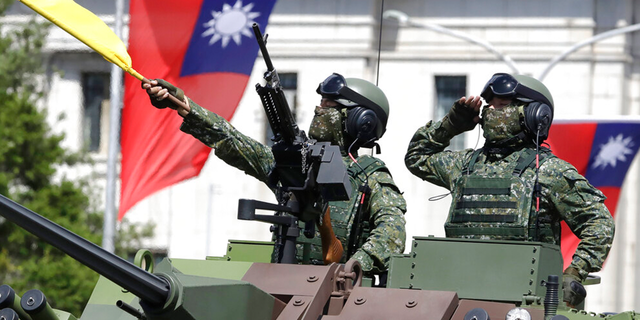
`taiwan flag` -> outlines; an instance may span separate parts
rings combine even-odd
[[[141,74],[151,79],[162,78],[184,90],[185,94],[195,102],[228,120],[232,117],[245,89],[259,50],[251,25],[257,22],[263,33],[276,0],[130,0],[129,51],[135,69]],[[150,104],[148,96],[137,79],[128,75],[125,79],[124,106],[122,116],[121,145],[122,152],[121,169],[121,195],[118,219],[122,218],[131,207],[144,198],[161,189],[199,174],[210,152],[209,148],[196,139],[179,131],[182,119],[173,109],[157,110]]]
[[[613,120],[555,120],[550,130],[548,142],[554,154],[560,158],[569,162],[595,187],[604,193],[607,198],[605,204],[611,214],[615,216],[621,187],[627,172],[640,146],[640,119],[621,118]],[[570,264],[574,253],[580,241],[570,230],[566,224],[562,221],[562,230],[561,249],[563,256],[565,269]]]

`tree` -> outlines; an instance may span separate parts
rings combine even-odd
[[[72,165],[85,160],[82,154],[69,152],[60,146],[63,135],[53,133],[46,121],[46,111],[37,106],[44,94],[37,80],[42,79],[42,49],[49,25],[32,20],[16,30],[1,26],[6,32],[0,33],[0,194],[4,195],[94,243],[100,243],[102,231],[102,214],[88,194],[93,194],[89,181],[70,181],[56,173],[60,165]],[[41,289],[53,307],[68,311],[78,317],[85,305],[98,278],[97,274],[57,249],[47,244],[13,224],[0,217],[0,284],[10,284],[19,295],[30,289]],[[0,0],[0,16],[4,13],[15,0]],[[121,239],[132,240],[141,236],[135,235],[120,235]],[[148,227],[144,232],[143,236],[149,236]]]

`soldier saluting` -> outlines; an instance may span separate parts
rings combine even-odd
[[[447,237],[539,241],[560,245],[560,221],[565,221],[569,227],[581,240],[570,265],[563,273],[563,296],[568,305],[576,306],[584,300],[586,292],[581,283],[590,272],[599,271],[610,250],[614,234],[613,218],[604,204],[605,195],[595,188],[568,163],[554,156],[549,149],[541,147],[548,134],[553,118],[554,105],[550,91],[539,81],[528,76],[497,73],[487,82],[480,96],[488,103],[479,113],[483,101],[478,97],[460,98],[441,121],[431,121],[417,131],[411,141],[405,159],[406,166],[414,175],[451,191],[452,202],[445,227]],[[482,127],[486,143],[480,150],[444,151],[454,136],[473,129],[479,122]]]

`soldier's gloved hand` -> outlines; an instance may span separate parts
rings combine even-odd
[[[149,96],[151,104],[155,107],[160,109],[169,108],[176,110],[179,107],[167,98],[169,94],[174,96],[181,101],[185,101],[184,94],[183,90],[162,79],[155,79],[150,81],[150,83],[144,83],[142,86],[147,92]]]
[[[442,119],[442,125],[447,131],[453,135],[457,135],[463,132],[473,130],[479,121],[480,108],[482,104],[482,100],[478,97],[470,96],[469,98],[463,97],[454,103],[448,114]]]
[[[570,307],[575,307],[585,300],[587,294],[585,288],[581,283],[582,279],[579,274],[578,270],[572,267],[568,267],[563,274],[563,301]]]

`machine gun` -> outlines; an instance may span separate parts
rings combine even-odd
[[[341,200],[349,200],[351,193],[351,187],[345,166],[342,160],[339,147],[326,142],[320,142],[307,138],[305,132],[299,129],[288,105],[278,74],[273,65],[266,47],[266,43],[258,25],[253,24],[254,33],[267,67],[264,77],[266,85],[256,84],[256,90],[260,97],[271,128],[274,134],[272,151],[275,159],[275,167],[269,175],[269,186],[276,190],[278,205],[253,200],[241,199],[239,203],[238,218],[244,220],[256,220],[275,224],[273,230],[276,241],[274,249],[275,262],[295,263],[295,241],[301,232],[297,225],[300,220],[305,222],[305,235],[311,237],[315,232],[313,228],[315,223],[326,208],[328,201]],[[254,214],[256,209],[271,210],[276,212],[275,216]]]

